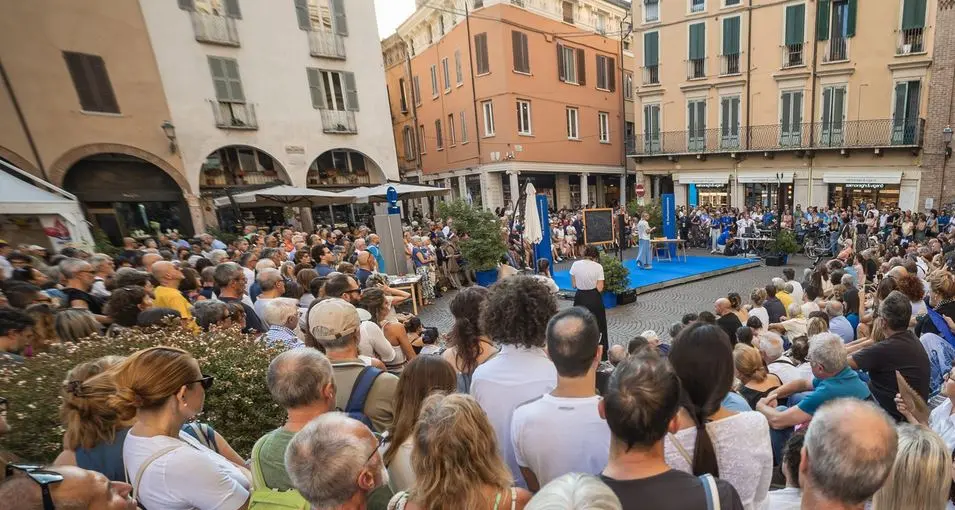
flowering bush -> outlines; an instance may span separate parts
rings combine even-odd
[[[204,411],[197,419],[211,424],[233,447],[239,454],[248,457],[255,442],[260,436],[282,424],[285,412],[272,402],[266,384],[267,367],[272,358],[281,352],[257,341],[255,337],[241,334],[236,330],[201,333],[196,335],[182,329],[142,330],[133,329],[114,338],[92,337],[77,343],[58,344],[18,366],[10,365],[0,368],[0,395],[9,400],[8,422],[12,430],[0,438],[3,449],[30,461],[51,462],[62,449],[63,428],[59,419],[60,389],[68,371],[78,364],[109,355],[125,356],[144,348],[162,345],[180,348],[189,352],[196,358],[203,374],[215,376],[215,383],[206,395]]]

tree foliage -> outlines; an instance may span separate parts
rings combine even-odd
[[[501,223],[499,219],[493,212],[471,206],[461,199],[456,201],[439,203],[439,212],[442,218],[451,219],[453,228],[460,237],[459,246],[463,257],[471,269],[478,271],[495,269],[501,258],[506,254],[507,250],[501,229]]]

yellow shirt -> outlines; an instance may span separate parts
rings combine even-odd
[[[159,308],[169,308],[178,311],[183,319],[187,319],[184,322],[190,330],[198,331],[198,325],[192,320],[191,305],[178,289],[160,286],[155,288],[154,307]]]
[[[789,316],[789,308],[792,303],[793,305],[793,297],[789,294],[784,291],[777,291],[776,296],[780,301],[783,305],[787,316]]]

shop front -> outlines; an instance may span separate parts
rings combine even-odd
[[[845,208],[874,203],[879,210],[900,207],[902,190],[902,172],[886,172],[861,175],[856,173],[843,173],[827,172],[822,179],[828,188],[828,206],[835,208]]]
[[[521,172],[518,177],[520,192],[524,190],[528,181],[534,185],[537,194],[547,195],[549,207],[554,207],[556,195],[556,175],[539,173]],[[516,201],[519,197],[519,193],[515,193],[511,188],[510,175],[505,172],[500,173],[502,194],[504,202],[509,211],[514,209]]]
[[[759,207],[774,211],[786,208],[792,209],[794,188],[793,183],[794,172],[784,172],[774,171],[772,172],[740,172],[737,177],[737,182],[742,189],[744,206],[750,208]]]
[[[710,207],[722,207],[731,205],[730,197],[729,172],[709,173],[698,172],[681,174],[673,176],[675,183],[675,193],[678,188],[682,192],[675,195],[685,194],[685,203],[691,207],[701,206]],[[677,205],[685,205],[678,198]]]

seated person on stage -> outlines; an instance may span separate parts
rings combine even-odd
[[[718,253],[721,253],[725,255],[734,255],[738,252],[738,248],[736,244],[736,239],[732,229],[724,229],[718,238],[717,243]]]

